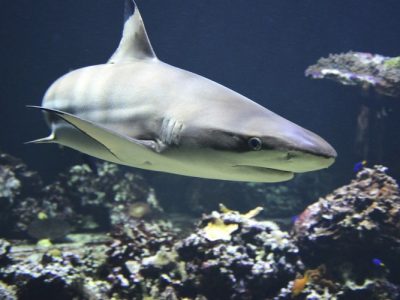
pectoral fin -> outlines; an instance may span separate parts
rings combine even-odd
[[[149,140],[140,140],[125,136],[104,127],[100,125],[65,112],[37,106],[28,106],[33,108],[37,108],[50,114],[51,115],[55,115],[71,125],[82,133],[93,139],[105,147],[110,153],[121,161],[130,165],[135,164],[140,164],[156,158],[163,149],[162,146],[155,141]]]
[[[55,143],[56,140],[55,137],[53,133],[52,133],[47,137],[41,138],[34,140],[26,142],[24,143],[27,144],[42,144],[51,143]]]

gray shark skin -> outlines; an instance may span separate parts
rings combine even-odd
[[[336,152],[327,142],[317,135],[285,119],[243,96],[215,82],[190,72],[168,65],[157,58],[148,39],[139,11],[134,1],[125,1],[126,11],[123,35],[118,48],[106,64],[85,67],[71,72],[63,76],[50,86],[45,95],[41,107],[51,130],[50,136],[32,142],[37,143],[57,143],[104,160],[144,169],[196,177],[236,181],[273,182],[289,180],[296,173],[312,171],[329,167],[335,160]]]

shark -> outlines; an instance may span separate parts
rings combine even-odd
[[[133,0],[125,0],[125,16],[122,37],[116,50],[106,64],[89,66],[71,71],[54,82],[45,93],[41,106],[30,106],[43,111],[51,132],[49,136],[32,141],[32,143],[57,143],[103,160],[143,169],[202,178],[236,181],[259,182],[276,182],[290,180],[295,174],[328,168],[335,160],[337,154],[333,147],[316,134],[284,118],[231,89],[199,75],[164,63],[156,55],[147,35],[139,9]]]

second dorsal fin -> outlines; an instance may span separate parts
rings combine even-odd
[[[124,28],[121,41],[117,49],[107,63],[122,63],[136,60],[149,59],[156,59],[156,56],[153,50],[147,35],[139,10],[134,0],[125,0]]]

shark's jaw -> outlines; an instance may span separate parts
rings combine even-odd
[[[292,179],[296,173],[301,173],[318,170],[322,169],[327,168],[334,163],[334,158],[329,158],[321,157],[315,159],[319,161],[319,163],[314,163],[310,165],[310,162],[306,161],[296,166],[284,165],[286,164],[275,162],[277,163],[271,163],[269,167],[264,166],[260,165],[240,165],[240,164],[232,166],[232,171],[237,174],[237,176],[242,178],[242,181],[264,182],[267,177],[269,182],[275,182],[286,181]],[[244,178],[244,173],[248,178]],[[309,168],[305,168],[306,164]]]
[[[240,181],[259,182],[265,182],[267,178],[269,182],[280,182],[289,180],[294,177],[294,173],[289,171],[285,171],[271,168],[254,166],[237,165],[232,167],[232,170],[240,176],[243,177]],[[244,178],[245,175],[248,178]]]

